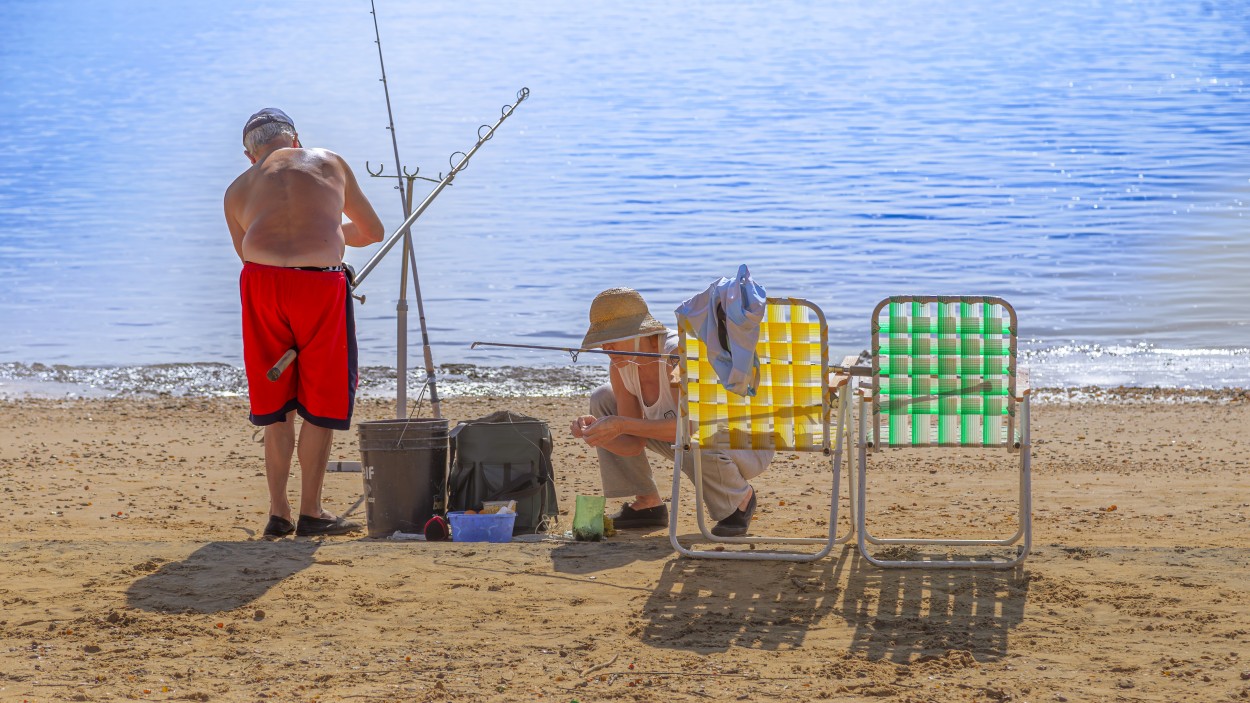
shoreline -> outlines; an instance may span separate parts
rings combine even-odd
[[[664,533],[625,531],[603,543],[404,543],[358,538],[258,540],[266,505],[262,454],[242,398],[29,399],[0,401],[0,411],[13,429],[0,436],[0,481],[8,530],[1,537],[0,700],[255,700],[552,701],[860,700],[868,696],[898,701],[1085,700],[1169,701],[1242,699],[1250,694],[1250,597],[1243,584],[1250,562],[1244,536],[1250,524],[1250,444],[1239,431],[1250,424],[1250,399],[1243,393],[1200,403],[1119,402],[1037,404],[1034,410],[1034,551],[1021,569],[1005,572],[875,569],[849,547],[813,564],[714,562],[676,558]],[[874,455],[871,521],[910,534],[953,525],[977,537],[1011,529],[1015,460],[1004,456],[984,464],[901,450]],[[582,399],[553,397],[448,397],[443,412],[453,422],[506,408],[548,421],[555,437],[554,459],[562,520],[570,521],[574,495],[601,495],[595,455],[563,429]],[[820,531],[821,495],[828,493],[829,465],[818,455],[781,453],[755,483],[761,499],[753,530],[802,534]],[[327,508],[344,512],[362,495],[360,474],[330,473],[324,490]],[[389,418],[394,406],[383,398],[359,401],[354,421]],[[333,459],[358,459],[355,431],[335,432]],[[654,477],[665,495],[672,467],[655,460]],[[686,503],[677,522],[683,536],[696,531]]]
[[[10,363],[0,363],[0,399],[49,398],[226,398],[246,396],[247,383],[242,368],[222,363],[198,363],[92,367]],[[577,364],[479,366],[468,364],[444,364],[438,367],[439,397],[583,397],[607,380],[607,365],[583,363]],[[1188,403],[1193,402],[1223,402],[1242,398],[1250,387],[1250,359],[1246,359],[1245,382],[1180,384],[1156,383],[1088,383],[1040,384],[1046,377],[1030,372],[1035,402],[1049,403],[1136,402]],[[398,378],[393,366],[361,366],[357,397],[364,399],[394,398]],[[415,399],[422,394],[425,378],[424,370],[419,368],[408,371],[408,396]],[[1224,375],[1237,380],[1241,371]]]

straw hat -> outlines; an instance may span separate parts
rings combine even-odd
[[[647,304],[638,292],[630,288],[621,287],[606,290],[597,295],[591,305],[589,313],[590,326],[582,343],[582,348],[597,347],[607,343],[621,341],[643,336],[667,332],[667,328],[650,314]]]

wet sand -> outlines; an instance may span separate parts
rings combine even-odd
[[[815,564],[718,562],[675,558],[664,533],[624,533],[604,543],[399,543],[355,538],[259,540],[266,504],[261,450],[239,399],[12,400],[0,402],[0,505],[6,525],[0,537],[0,701],[190,700],[195,701],[703,701],[880,700],[895,701],[1209,701],[1250,699],[1250,436],[1250,399],[1236,391],[1204,394],[1183,403],[1158,402],[1157,394],[1094,392],[1096,403],[1042,403],[1034,407],[1034,552],[1022,569],[1004,572],[876,569],[848,548]],[[986,536],[1013,531],[1014,463],[1006,452],[983,465],[962,454],[943,464],[934,453],[875,454],[869,518],[876,533],[911,534],[947,526]],[[753,530],[819,534],[830,475],[820,457],[783,453],[756,483],[761,500]],[[563,398],[451,398],[444,413],[459,420],[506,408],[547,419],[557,433],[555,461],[562,509],[571,510],[574,494],[599,491],[594,454],[561,432],[582,402]],[[328,509],[346,511],[361,496],[360,474],[331,473],[324,490]],[[358,459],[354,433],[337,433],[334,458]],[[388,418],[389,404],[372,400],[358,406],[357,420]],[[672,468],[655,460],[656,478],[665,494]],[[696,530],[688,510],[679,524],[686,535]]]

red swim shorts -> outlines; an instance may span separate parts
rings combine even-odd
[[[294,409],[307,421],[322,428],[349,430],[358,378],[356,339],[352,307],[345,274],[341,271],[314,271],[264,265],[247,262],[240,275],[244,356],[253,424],[262,426],[284,421],[287,413]],[[292,347],[298,351],[296,359],[276,382],[268,380],[266,373]]]

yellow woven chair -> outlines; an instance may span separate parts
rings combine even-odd
[[[836,544],[850,541],[854,525],[842,538],[837,536],[840,476],[844,456],[850,461],[850,401],[849,377],[829,374],[826,319],[818,307],[811,302],[796,298],[768,298],[756,350],[762,367],[756,396],[746,397],[729,393],[721,386],[702,342],[689,329],[679,328],[680,378],[679,417],[675,455],[669,537],[675,549],[684,556],[723,559],[812,561],[825,557]],[[832,476],[828,537],[821,538],[752,536],[718,537],[709,532],[702,500],[702,451],[708,449],[767,449],[796,452],[820,452],[830,458]],[[683,463],[693,461],[694,502],[698,525],[704,539],[710,542],[737,544],[824,545],[818,551],[698,550],[681,545],[677,532]]]
[[[1016,566],[1026,558],[1031,544],[1031,439],[1029,417],[1029,390],[1026,374],[1017,366],[1017,318],[1014,309],[1001,298],[980,296],[900,296],[881,300],[872,313],[872,376],[859,386],[860,403],[857,519],[858,546],[865,559],[880,567],[902,567],[1007,569]],[[869,452],[905,447],[939,450],[947,447],[995,449],[1019,453],[1019,509],[1016,534],[999,539],[913,538],[879,538],[867,526],[867,461]],[[1016,546],[1014,555],[993,555],[977,559],[877,559],[868,552],[868,544],[967,548],[971,546]]]

